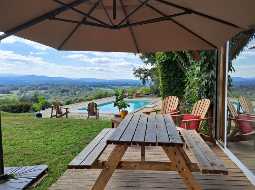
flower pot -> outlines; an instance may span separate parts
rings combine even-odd
[[[123,109],[120,113],[122,119],[124,119],[128,113],[128,111],[124,110]]]
[[[36,118],[42,118],[42,113],[36,113]]]

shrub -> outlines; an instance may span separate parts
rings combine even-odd
[[[152,93],[152,89],[149,87],[143,87],[139,89],[138,92],[142,94],[147,95]]]
[[[0,105],[0,110],[5,112],[16,113],[23,113],[30,112],[32,108],[32,104],[27,102],[16,102],[18,103],[14,103],[4,104]]]

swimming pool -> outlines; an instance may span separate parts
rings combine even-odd
[[[126,100],[129,105],[129,107],[127,109],[128,112],[133,112],[138,110],[142,108],[151,104],[152,103],[151,100],[143,99],[141,100]],[[114,103],[112,102],[108,102],[100,104],[99,103],[98,108],[100,113],[118,113],[119,111],[117,107],[114,107]],[[81,111],[86,111],[85,108],[81,108],[83,109],[78,109]]]

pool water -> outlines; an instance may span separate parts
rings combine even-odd
[[[150,100],[127,100],[127,102],[129,105],[129,106],[126,110],[129,112],[133,112],[138,110],[152,103],[151,102]],[[114,103],[112,102],[109,102],[101,104],[98,105],[99,113],[118,113],[119,111],[117,107],[114,107]],[[83,110],[85,109],[80,109]]]

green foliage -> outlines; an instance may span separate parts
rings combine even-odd
[[[159,87],[159,74],[156,61],[156,54],[154,53],[144,53],[146,54],[141,54],[140,57],[143,61],[147,67],[141,67],[136,69],[135,68],[133,73],[135,77],[142,81],[142,84],[145,85],[145,84],[149,85],[151,89],[153,94],[158,95],[160,94]]]
[[[16,113],[25,113],[31,111],[32,105],[31,103],[23,102],[15,102],[13,103],[1,104],[0,106],[0,110],[5,112]]]
[[[164,98],[171,95],[175,96],[182,97],[184,93],[185,83],[185,74],[183,69],[180,64],[177,54],[173,52],[164,53],[162,52],[158,52],[160,53],[156,53],[156,59],[159,73],[160,85],[160,93],[162,97],[163,98]]]
[[[217,55],[215,51],[200,51],[199,54],[199,59],[195,60],[193,55],[189,54],[189,60],[190,64],[188,68],[187,66],[186,73],[184,103],[187,110],[189,111],[191,110],[194,103],[203,98],[209,98],[214,103],[214,99],[216,90],[216,63]]]
[[[152,93],[152,89],[149,87],[142,87],[138,89],[137,92],[143,94],[144,95],[148,95]]]
[[[102,90],[99,89],[92,91],[88,96],[83,99],[86,101],[88,101],[96,99],[100,99],[102,98],[109,97],[113,96],[113,92],[108,90],[109,91],[105,90]]]
[[[32,107],[34,111],[39,112],[43,109],[47,108],[49,105],[49,104],[44,96],[38,96],[36,103],[34,103]]]
[[[129,108],[129,104],[124,100],[125,96],[125,90],[123,89],[116,89],[115,92],[115,98],[114,107],[118,107],[119,111],[125,110],[128,106]]]

